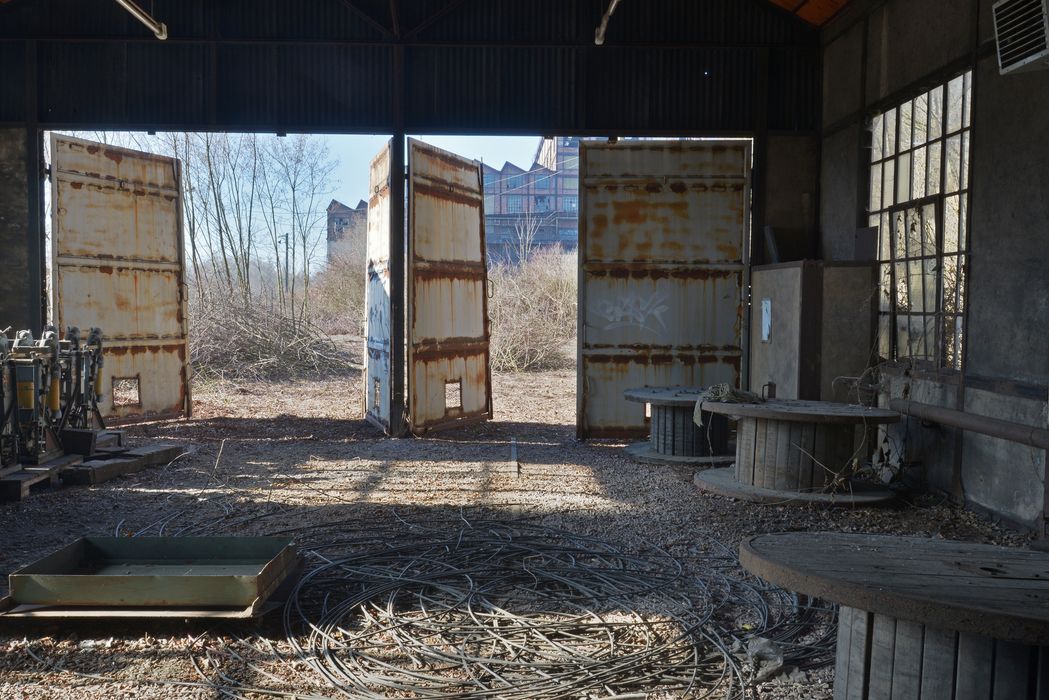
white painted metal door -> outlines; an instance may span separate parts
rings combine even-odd
[[[582,438],[642,435],[648,432],[643,404],[626,402],[622,392],[634,387],[682,385],[703,386],[724,382],[738,387],[746,371],[745,330],[748,249],[750,141],[632,141],[615,144],[583,142],[580,149],[581,205],[579,240],[580,270],[578,343],[577,434]]]
[[[486,259],[482,179],[480,164],[410,138],[408,151],[409,187],[408,289],[407,302],[409,421],[414,434],[492,418]]]
[[[391,429],[392,399],[391,381],[392,373],[392,326],[390,252],[390,164],[391,142],[372,159],[369,181],[369,203],[367,217],[367,262],[365,300],[365,331],[366,343],[364,405],[366,418],[389,434]]]
[[[104,395],[99,408],[105,416],[124,420],[186,415],[192,413],[182,218],[181,162],[177,159],[51,134],[52,222],[52,298],[54,323],[63,333],[67,326],[100,327],[104,334]]]

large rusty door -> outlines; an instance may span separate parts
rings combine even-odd
[[[481,171],[478,163],[409,138],[408,318],[408,381],[410,426],[414,434],[492,418],[492,410],[487,301],[487,278]]]
[[[104,334],[103,398],[99,407],[104,415],[119,419],[177,416],[191,414],[190,376],[182,218],[181,164],[177,159],[51,134],[52,225],[52,299],[54,324],[64,333],[66,326],[100,327]]]
[[[738,387],[745,372],[745,296],[749,239],[750,141],[652,141],[580,144],[581,209],[579,239],[580,263],[577,412],[577,432],[580,438],[638,436],[647,433],[644,405],[625,401],[622,392],[632,387],[670,385],[707,385],[724,382]]]
[[[390,167],[391,143],[387,144],[372,160],[370,171],[366,237],[367,261],[365,300],[365,330],[366,344],[364,402],[365,415],[368,420],[390,434],[393,396],[391,388],[392,368],[392,322],[390,251],[391,226]]]

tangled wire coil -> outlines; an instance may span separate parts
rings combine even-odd
[[[794,641],[815,622],[815,609],[798,609],[797,602],[715,572],[690,583],[679,561],[659,549],[642,555],[625,554],[611,544],[538,525],[489,521],[464,524],[458,531],[424,531],[376,550],[328,560],[300,579],[284,611],[288,642],[304,662],[347,697],[384,699],[393,695],[427,698],[532,698],[649,696],[654,693],[678,697],[747,697],[748,676],[736,655],[747,636],[777,634],[785,641]],[[799,645],[793,661],[802,665],[826,662],[832,641],[826,632],[817,645]],[[750,619],[749,632],[733,627],[741,612]],[[792,611],[788,616],[773,611],[779,607]]]

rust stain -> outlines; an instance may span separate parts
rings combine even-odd
[[[72,189],[79,190],[83,188],[83,183],[79,182],[71,182],[70,185]]]
[[[112,149],[105,149],[102,154],[108,159],[112,161],[117,164],[121,163],[124,157],[119,152]],[[97,147],[96,150],[97,153]]]
[[[685,183],[681,182],[675,182],[670,185],[670,188],[674,193],[681,194],[685,193],[687,189]]]
[[[99,272],[103,274],[112,275],[115,269],[111,266],[100,266],[98,269]]]
[[[89,145],[86,149],[87,153],[94,155],[98,153],[101,148],[97,145]]]

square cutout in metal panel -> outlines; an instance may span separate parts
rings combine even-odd
[[[114,377],[112,380],[112,398],[114,407],[141,407],[140,380],[137,376],[135,377]]]
[[[460,379],[454,381],[446,381],[445,386],[445,397],[444,402],[446,414],[453,411],[462,411],[462,384]]]

